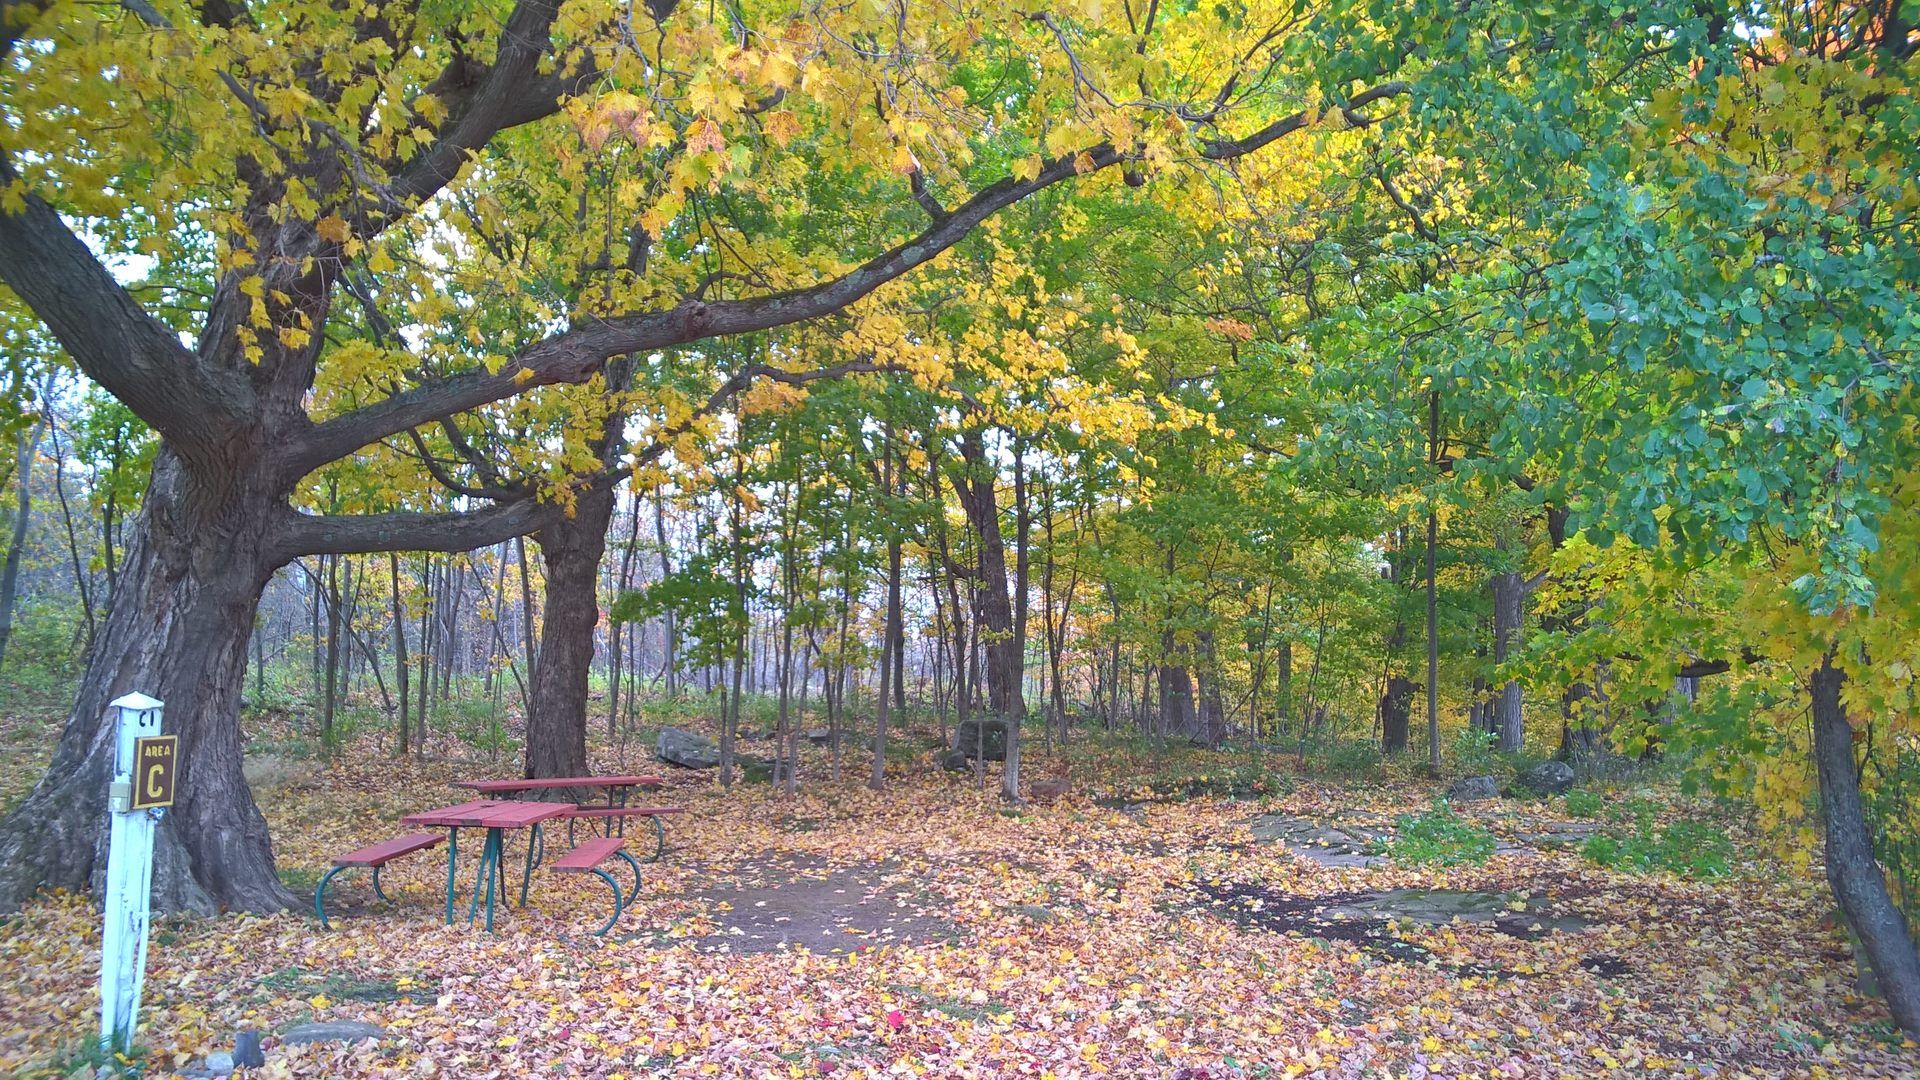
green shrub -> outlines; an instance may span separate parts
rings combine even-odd
[[[1632,832],[1610,830],[1589,838],[1581,849],[1583,856],[1597,864],[1619,870],[1641,873],[1661,871],[1695,879],[1715,879],[1731,873],[1732,844],[1724,833],[1703,821],[1681,820],[1663,828],[1655,825],[1649,817],[1641,817]]]
[[[1380,750],[1371,740],[1339,740],[1327,745],[1321,757],[1322,765],[1329,773],[1349,777],[1365,776],[1376,772],[1380,766],[1382,758]]]
[[[434,710],[436,726],[443,730],[450,726],[455,737],[470,747],[493,756],[511,754],[519,749],[521,743],[504,724],[499,712],[488,699],[468,699]]]
[[[1473,776],[1495,774],[1502,760],[1496,749],[1497,736],[1492,732],[1470,728],[1465,728],[1456,733],[1451,750],[1455,765],[1462,775]]]
[[[1565,807],[1569,815],[1582,818],[1593,818],[1599,816],[1604,805],[1604,799],[1598,793],[1582,790],[1568,791],[1565,797]]]
[[[1484,828],[1455,814],[1445,799],[1436,799],[1429,811],[1415,815],[1404,815],[1396,819],[1396,835],[1386,847],[1387,854],[1397,863],[1408,865],[1440,865],[1483,864],[1493,855],[1496,845],[1494,835]]]

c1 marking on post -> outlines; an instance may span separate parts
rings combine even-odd
[[[177,735],[163,735],[137,738],[135,742],[135,767],[130,809],[135,811],[171,806],[174,802],[175,777],[177,772]]]

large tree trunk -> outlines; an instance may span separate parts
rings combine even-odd
[[[272,499],[253,495],[239,481],[217,492],[192,482],[176,458],[164,449],[155,463],[147,499],[128,539],[120,581],[53,760],[33,792],[0,826],[0,908],[14,909],[41,888],[96,889],[103,882],[107,851],[106,798],[116,727],[107,702],[137,690],[165,702],[164,732],[179,736],[178,800],[156,829],[152,895],[156,910],[212,913],[221,909],[276,910],[298,902],[276,876],[267,828],[242,775],[243,741],[238,720],[248,641],[261,591],[273,569],[262,557],[274,517]]]
[[[1403,752],[1407,749],[1409,738],[1411,702],[1417,687],[1411,680],[1395,674],[1389,680],[1379,705],[1382,729],[1382,752],[1391,755]]]
[[[1227,726],[1224,705],[1216,665],[1214,635],[1211,630],[1202,630],[1197,635],[1199,643],[1199,666],[1195,672],[1198,696],[1194,727],[1189,739],[1197,745],[1217,749],[1225,739]]]
[[[1884,876],[1874,855],[1859,788],[1853,749],[1854,731],[1840,696],[1846,675],[1828,657],[1812,677],[1811,698],[1814,745],[1826,837],[1825,870],[1836,901],[1861,943],[1896,1022],[1909,1036],[1920,1036],[1920,960],[1905,920],[1887,892]]]
[[[389,551],[387,560],[388,564],[392,618],[392,633],[398,707],[397,753],[404,758],[411,753],[411,741],[409,723],[409,663],[406,636],[406,622],[398,575],[398,556]]]
[[[1191,673],[1183,663],[1161,663],[1157,669],[1157,689],[1159,704],[1159,730],[1162,736],[1176,733],[1193,738],[1196,733],[1195,714]],[[1163,633],[1163,654],[1168,658],[1173,657],[1172,633]]]
[[[591,490],[578,496],[573,517],[561,519],[534,535],[543,558],[547,591],[527,726],[524,774],[531,779],[587,775],[586,738],[588,688],[599,612],[598,577],[614,503],[614,490]]]

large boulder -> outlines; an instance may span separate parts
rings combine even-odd
[[[682,767],[698,769],[716,768],[719,764],[720,754],[718,742],[699,734],[675,727],[665,727],[659,732],[654,753],[659,760]]]
[[[1494,777],[1483,775],[1466,777],[1455,782],[1448,790],[1447,797],[1450,802],[1467,802],[1487,800],[1498,797],[1499,793],[1498,783]]]
[[[943,770],[951,772],[967,772],[970,768],[970,757],[965,751],[950,749],[939,753],[936,758],[937,765]]]
[[[1002,718],[972,718],[956,726],[950,748],[963,752],[970,758],[980,758],[991,761],[1004,761],[1006,757],[1008,726]]]
[[[1516,779],[1516,783],[1520,788],[1537,795],[1545,796],[1563,794],[1574,786],[1576,777],[1571,767],[1563,762],[1549,760],[1536,765],[1520,774]]]

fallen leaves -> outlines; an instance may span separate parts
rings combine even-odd
[[[1851,976],[1814,881],[1746,877],[1711,883],[1617,876],[1568,853],[1497,856],[1482,868],[1324,868],[1250,838],[1248,804],[1213,798],[1112,810],[1077,800],[1011,815],[969,784],[926,773],[897,782],[886,794],[815,784],[797,798],[750,786],[725,795],[693,779],[671,792],[690,812],[675,823],[667,860],[646,866],[641,893],[607,940],[589,936],[605,898],[582,882],[534,873],[529,908],[501,910],[494,935],[442,923],[443,858],[405,859],[388,867],[389,906],[348,882],[333,934],[301,914],[163,921],[154,935],[141,1039],[159,1069],[189,1067],[247,1025],[271,1033],[303,1020],[366,1020],[396,1039],[354,1046],[269,1047],[270,1076],[705,1076],[1172,1077],[1701,1075],[1710,1065],[1745,1075],[1857,1076],[1909,1074],[1916,1058],[1877,1033],[1882,1013],[1850,993]],[[0,1071],[48,1069],[93,1023],[97,916],[78,898],[51,895],[0,926]],[[268,807],[283,868],[297,874],[391,830],[393,820],[473,765],[406,765],[354,758]],[[1456,888],[1503,894],[1508,928],[1462,921],[1389,927],[1402,952],[1236,921],[1204,897],[1227,884],[1259,896],[1321,897],[1361,890]],[[1311,814],[1341,800],[1383,817],[1420,800],[1419,792],[1304,787],[1276,809]],[[1545,906],[1589,924],[1575,933],[1521,926]],[[463,906],[472,878],[471,851],[460,867]]]

